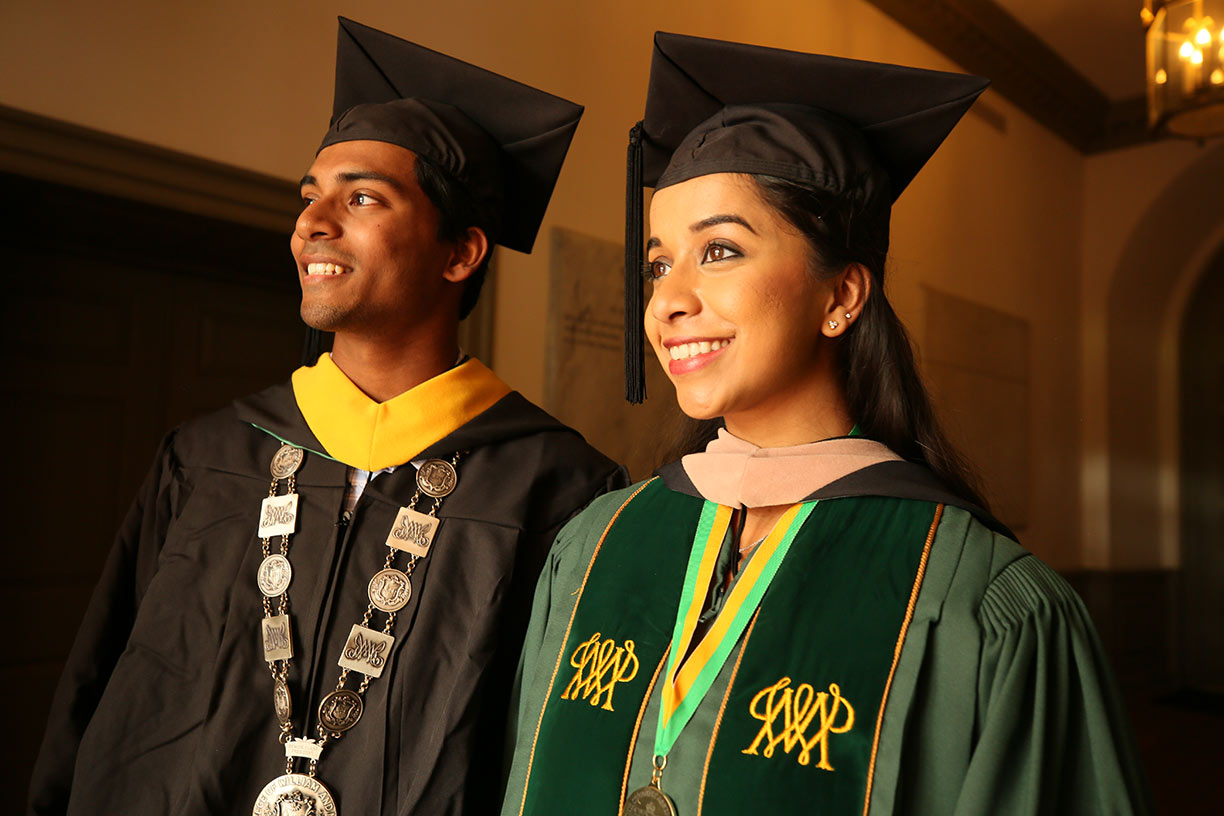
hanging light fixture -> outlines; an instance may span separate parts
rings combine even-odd
[[[1153,130],[1184,137],[1201,139],[1224,134],[1224,0],[1145,0],[1141,18],[1146,27],[1147,57],[1147,86],[1149,123]]]

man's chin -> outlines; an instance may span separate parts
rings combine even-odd
[[[305,324],[311,328],[324,332],[333,332],[342,331],[351,323],[352,315],[348,311],[320,305],[309,305],[304,303],[300,311],[301,318]]]

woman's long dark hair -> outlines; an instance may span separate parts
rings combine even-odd
[[[806,238],[812,250],[813,273],[825,278],[838,274],[851,264],[861,264],[871,275],[872,289],[861,314],[837,341],[837,363],[850,413],[865,436],[885,444],[903,458],[928,465],[950,491],[986,510],[987,506],[976,475],[939,428],[928,394],[920,378],[908,334],[885,296],[884,276],[889,237],[888,213],[873,216],[862,209],[852,197],[838,198],[776,177],[752,176],[763,199]],[[681,443],[683,452],[699,450],[714,436],[722,420],[699,422],[690,427]]]

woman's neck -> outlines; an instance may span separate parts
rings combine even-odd
[[[841,389],[831,389],[814,397],[810,393],[789,395],[783,398],[775,397],[766,405],[727,415],[724,419],[727,431],[737,437],[760,447],[787,447],[847,435],[855,424]]]

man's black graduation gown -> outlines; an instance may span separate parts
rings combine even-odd
[[[187,423],[168,436],[109,557],[61,680],[31,789],[32,814],[249,814],[261,787],[285,770],[272,701],[272,682],[260,643],[261,596],[254,581],[261,554],[254,523],[269,486],[269,463],[284,439],[313,452],[324,450],[305,422],[288,383],[238,401],[219,413]],[[441,525],[428,556],[415,566],[412,598],[397,617],[388,669],[368,686],[361,722],[325,750],[318,772],[345,816],[495,812],[507,702],[538,571],[558,529],[595,496],[624,484],[624,472],[568,429],[513,391],[411,460],[466,451],[457,466],[458,485],[440,508]],[[343,513],[346,466],[309,451],[297,476],[300,519],[289,550],[294,573],[289,592],[296,650],[289,676],[297,735],[309,709],[312,733],[319,701],[337,682],[336,662],[345,639],[367,606],[366,582],[381,568],[392,523],[415,489],[415,467],[405,464],[370,481],[349,519]]]

